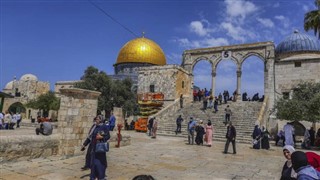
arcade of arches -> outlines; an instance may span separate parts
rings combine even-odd
[[[262,43],[245,44],[239,45],[218,47],[208,48],[189,50],[185,51],[183,55],[183,60],[182,67],[188,71],[191,75],[191,79],[194,66],[198,62],[202,60],[206,60],[210,62],[212,66],[212,89],[212,94],[215,94],[216,74],[217,67],[220,61],[227,59],[231,60],[236,64],[237,68],[236,74],[237,76],[237,84],[236,88],[237,94],[241,94],[241,84],[242,66],[244,61],[251,56],[255,56],[261,59],[264,63],[264,93],[269,99],[269,106],[273,105],[275,97],[274,90],[274,63],[275,59],[274,48],[274,44],[271,42],[260,42]]]

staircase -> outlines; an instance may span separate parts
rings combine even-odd
[[[224,123],[225,115],[224,109],[229,105],[232,111],[231,120],[236,129],[237,133],[236,141],[242,143],[251,143],[252,141],[251,135],[253,131],[255,123],[257,120],[259,112],[262,106],[262,102],[245,102],[241,101],[237,102],[230,102],[229,100],[228,104],[224,104],[218,106],[218,112],[215,114],[213,109],[202,110],[202,102],[196,102],[191,104],[187,106],[182,109],[176,109],[162,114],[158,119],[159,125],[159,129],[157,132],[158,135],[175,136],[183,137],[187,137],[187,125],[191,116],[198,122],[201,120],[206,124],[208,119],[210,119],[214,127],[213,137],[213,141],[226,141],[225,137],[227,128]],[[184,120],[182,124],[182,133],[177,135],[175,134],[176,126],[176,118],[181,114]]]

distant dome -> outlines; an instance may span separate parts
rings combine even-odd
[[[118,56],[116,64],[129,63],[146,63],[154,65],[166,65],[166,59],[163,51],[159,45],[153,41],[147,38],[141,37],[143,38],[137,38],[130,41],[125,44],[121,49]]]
[[[283,54],[299,52],[319,52],[320,54],[320,42],[314,37],[307,35],[308,34],[299,33],[299,31],[295,30],[294,33],[285,38],[285,40],[278,44],[278,45],[276,48],[276,53],[279,54]]]
[[[11,81],[7,83],[4,89],[11,90],[13,87],[13,81]]]
[[[20,79],[22,81],[30,80],[34,81],[38,81],[38,79],[35,75],[31,74],[27,74],[23,75]]]

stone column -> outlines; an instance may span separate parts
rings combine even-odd
[[[212,83],[211,87],[212,91],[212,96],[215,97],[215,82],[216,78],[215,80],[216,76],[216,72],[215,69],[213,70],[211,76],[212,74]]]
[[[237,70],[236,74],[237,72],[237,99],[240,100],[241,100],[241,91],[240,93],[241,87],[241,77],[242,71],[241,70]]]
[[[81,89],[75,88],[69,89],[60,89],[61,97],[60,104],[60,108],[58,112],[58,131],[61,135],[60,143],[59,148],[59,155],[65,156],[67,157],[79,154],[81,154],[80,148],[83,142],[87,136],[89,130],[93,123],[93,119],[96,115],[97,112],[98,98],[101,93],[99,92]]]

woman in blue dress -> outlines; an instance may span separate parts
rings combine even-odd
[[[90,180],[94,180],[96,179],[101,180],[105,180],[106,172],[107,165],[106,152],[100,153],[95,152],[97,143],[107,142],[110,138],[109,128],[106,124],[102,123],[102,121],[99,117],[99,116],[95,118],[95,120],[97,125],[93,132],[91,140],[91,142],[93,146],[91,153],[91,169]]]

